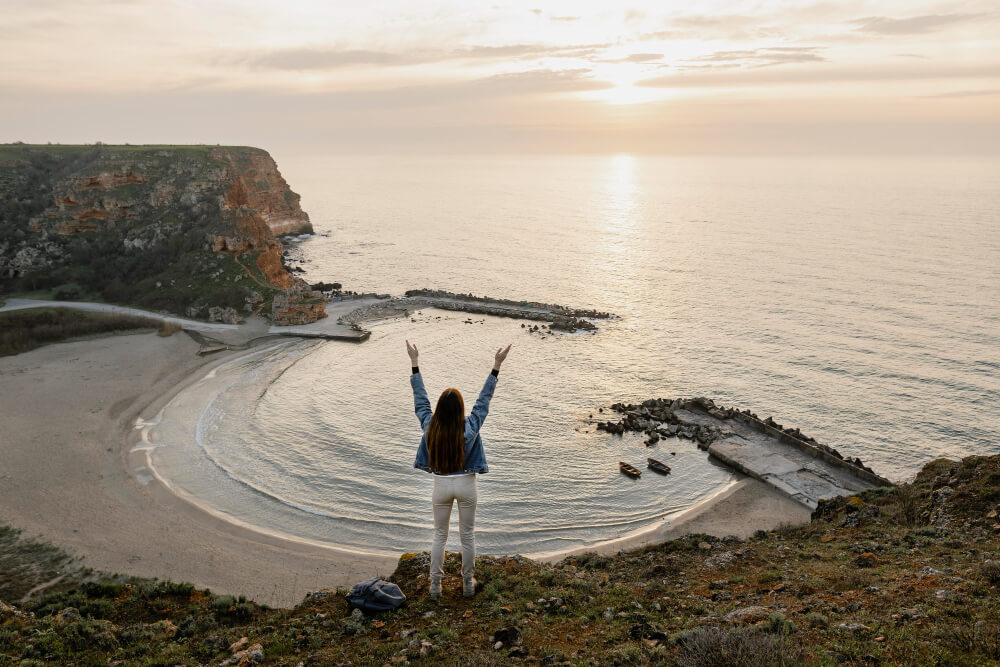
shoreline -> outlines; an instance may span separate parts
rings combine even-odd
[[[252,525],[187,497],[156,469],[152,444],[143,445],[149,425],[183,392],[220,367],[249,353],[228,351],[206,358],[197,356],[198,344],[186,336],[159,338],[154,333],[54,344],[0,361],[0,393],[16,398],[2,402],[0,416],[9,427],[5,445],[9,467],[0,477],[0,519],[82,557],[87,567],[117,573],[186,581],[224,593],[241,594],[273,606],[294,606],[310,590],[346,586],[371,576],[388,576],[395,569],[399,555],[363,551],[289,535]],[[536,554],[529,557],[552,562],[583,552],[611,553],[661,542],[692,532],[741,536],[787,523],[809,521],[809,511],[753,479],[742,479],[652,527],[596,545]],[[47,460],[46,470],[39,470],[38,458]],[[57,415],[45,406],[58,406]]]

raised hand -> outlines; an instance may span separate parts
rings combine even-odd
[[[406,342],[407,352],[411,361],[411,366],[418,366],[418,350],[416,344],[411,344],[407,339]]]
[[[495,357],[494,369],[499,370],[501,365],[506,358],[511,348],[512,344],[510,344],[505,348],[498,348]]]

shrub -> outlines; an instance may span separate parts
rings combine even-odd
[[[1000,660],[1000,630],[995,626],[956,626],[948,630],[945,637],[945,641],[965,652],[982,655],[992,660]]]
[[[31,350],[45,344],[82,336],[88,336],[128,330],[157,328],[159,321],[147,318],[125,315],[98,313],[87,313],[61,308],[39,308],[0,313],[0,356],[11,355]]]
[[[912,484],[904,484],[894,487],[893,493],[895,498],[896,506],[896,518],[902,525],[913,526],[918,518],[919,506],[918,492]]]
[[[707,627],[681,633],[675,640],[678,646],[677,664],[686,667],[779,667],[797,665],[800,661],[799,651],[788,646],[781,638],[752,629]]]
[[[805,619],[812,627],[823,628],[828,627],[828,620],[826,616],[817,612],[811,612],[806,615]]]
[[[980,575],[994,585],[1000,585],[1000,561],[996,560],[984,560],[979,568]]]
[[[796,628],[793,622],[787,619],[780,613],[770,615],[766,628],[766,631],[773,634],[784,636],[794,633]]]

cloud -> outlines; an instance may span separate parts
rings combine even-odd
[[[825,47],[813,46],[807,47],[772,47],[755,49],[733,50],[718,51],[702,56],[685,60],[683,67],[697,67],[705,64],[722,63],[734,64],[747,67],[767,67],[784,64],[810,62],[824,62],[828,60],[817,52]]]
[[[498,46],[473,46],[457,49],[447,53],[442,59],[461,58],[525,58],[548,57],[581,57],[592,55],[602,49],[612,45],[610,43],[571,45],[562,46],[543,44],[518,44]]]
[[[767,85],[796,85],[809,84],[882,81],[886,82],[899,81],[989,78],[1000,77],[1000,63],[969,66],[925,66],[894,65],[808,69],[759,68],[751,69],[736,69],[715,73],[709,71],[688,73],[681,71],[671,74],[639,81],[634,85],[669,88],[715,87],[737,87]]]
[[[613,63],[648,63],[659,62],[664,58],[664,54],[660,53],[635,53],[621,58],[603,60],[600,62]]]
[[[328,69],[358,65],[389,65],[402,63],[402,55],[387,52],[363,50],[345,50],[318,48],[298,48],[271,51],[257,56],[249,62],[257,68],[289,70],[305,70]]]
[[[873,16],[856,19],[853,23],[858,31],[882,34],[916,34],[933,32],[954,24],[967,21],[981,17],[984,14],[953,13],[951,14],[936,14],[916,16],[907,18],[895,18],[880,16]]]
[[[1000,95],[1000,89],[987,89],[983,90],[967,90],[929,95],[924,95],[919,97],[926,98],[960,98],[986,96]]]
[[[497,46],[476,45],[450,50],[396,52],[341,49],[330,47],[308,47],[272,50],[264,53],[253,52],[249,53],[242,52],[220,57],[215,61],[224,64],[247,64],[253,68],[297,71],[316,70],[326,70],[363,65],[390,66],[404,66],[463,59],[524,59],[546,57],[578,58],[590,56],[611,45],[610,43],[570,45],[563,46],[543,44],[513,44]]]
[[[475,81],[472,85],[488,91],[493,95],[530,94],[595,90],[611,88],[614,84],[590,78],[591,70],[583,69],[563,70],[559,71],[544,69],[497,75]]]
[[[894,56],[898,57],[920,59],[928,59],[928,57],[924,55],[912,53],[895,53]]]
[[[635,53],[621,59],[626,62],[641,63],[663,60],[664,54],[661,53]]]
[[[558,22],[573,22],[581,20],[582,17],[578,16],[549,16],[550,20]]]

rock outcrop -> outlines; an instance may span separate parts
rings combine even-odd
[[[49,289],[81,297],[133,304],[180,314],[226,312],[230,321],[240,316],[236,312],[274,314],[275,323],[303,323],[325,316],[323,304],[303,281],[291,275],[282,262],[281,235],[313,232],[308,217],[267,151],[249,147],[169,146],[51,146],[14,144],[0,146],[0,289],[9,292]],[[283,295],[277,308],[273,304],[276,295]]]

